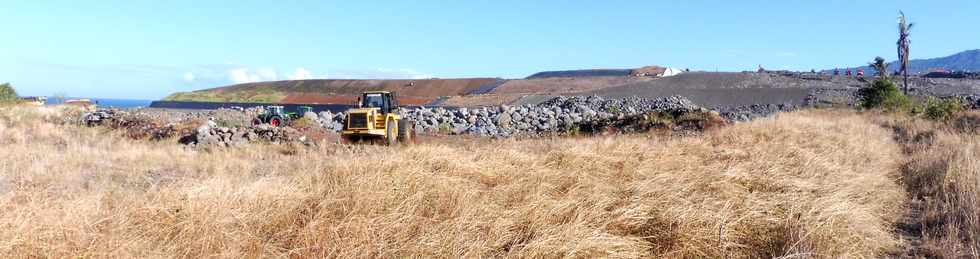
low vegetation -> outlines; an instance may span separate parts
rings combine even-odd
[[[182,101],[205,102],[242,102],[265,103],[275,103],[279,102],[286,97],[286,94],[270,88],[260,88],[253,91],[216,91],[206,90],[190,92],[181,92],[172,94],[162,99],[165,101]]]
[[[606,137],[509,140],[438,140],[402,147],[325,145],[303,148],[259,144],[217,151],[182,147],[174,141],[134,141],[120,133],[62,124],[63,112],[52,108],[13,108],[0,110],[0,157],[0,233],[0,257],[231,257],[254,256],[334,257],[774,257],[876,257],[902,246],[892,228],[904,212],[905,190],[897,183],[902,147],[891,139],[892,132],[858,113],[846,111],[802,111],[715,129],[689,137],[636,134]]]
[[[965,112],[965,107],[961,100],[954,98],[941,99],[930,97],[920,101],[914,101],[898,90],[888,77],[883,59],[877,58],[871,67],[879,71],[880,76],[868,87],[860,90],[861,106],[866,109],[879,109],[892,114],[878,118],[880,124],[894,129],[897,141],[903,145],[907,161],[903,167],[901,180],[910,196],[905,222],[900,225],[900,230],[910,242],[904,255],[915,257],[940,258],[980,258],[980,157],[980,111]]]
[[[916,100],[904,94],[892,81],[887,72],[886,65],[883,58],[878,57],[869,66],[876,70],[878,77],[868,87],[862,88],[857,92],[860,107],[866,109],[878,109],[888,112],[909,114],[915,116],[922,116],[929,119],[937,121],[946,121],[952,119],[956,114],[965,110],[965,105],[960,99],[954,98],[946,98],[942,99],[930,96],[920,100]]]
[[[911,255],[933,258],[980,258],[980,196],[980,122],[980,112],[974,111],[966,113],[959,113],[947,121],[933,121],[903,116],[895,116],[885,120],[883,124],[894,128],[898,139],[908,156],[908,161],[903,168],[903,182],[910,196],[912,205],[909,225],[904,229],[921,239],[922,245]]]
[[[860,101],[860,107],[868,109],[881,109],[892,112],[908,112],[912,111],[914,103],[910,98],[904,95],[898,87],[887,78],[879,78],[871,83],[870,86],[860,89],[857,94]]]
[[[20,97],[12,86],[8,83],[0,84],[0,103],[11,103],[20,101]]]

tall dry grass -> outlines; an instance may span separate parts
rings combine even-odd
[[[0,257],[568,257],[743,257],[876,257],[900,245],[892,230],[905,197],[895,180],[901,148],[889,139],[892,133],[853,112],[799,111],[713,131],[697,137],[663,137],[636,135],[597,138],[436,142],[393,148],[373,146],[328,146],[294,149],[260,144],[238,149],[197,150],[166,142],[132,141],[108,131],[55,124],[59,111],[17,108],[0,110]]]
[[[946,123],[940,123],[905,117],[891,118],[884,120],[884,124],[892,126],[896,130],[899,142],[903,144],[910,159],[903,169],[903,181],[909,193],[917,204],[922,204],[914,218],[918,222],[913,222],[922,240],[920,255],[928,257],[957,258],[980,258],[980,133],[980,112],[975,111],[963,114]]]

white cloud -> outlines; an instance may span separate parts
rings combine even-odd
[[[256,82],[261,81],[261,77],[257,74],[252,73],[246,68],[239,68],[237,69],[233,69],[229,71],[229,79],[233,82],[237,84],[246,83]]]
[[[281,80],[293,80],[324,79],[328,78],[326,73],[317,74],[304,67],[297,67],[291,72],[286,72],[280,73],[276,69],[270,68],[260,68],[235,66],[226,70],[226,76],[232,83],[237,84]],[[356,70],[343,70],[331,71],[329,78],[344,79],[424,79],[433,78],[435,75],[405,68],[394,69],[386,68],[376,68],[378,69]],[[200,74],[194,74],[194,81],[202,81],[205,77],[210,78],[206,75]]]
[[[194,82],[195,78],[195,76],[194,74],[190,72],[186,72],[183,77],[183,79],[187,82]]]
[[[265,80],[277,80],[278,76],[275,70],[274,69],[266,68],[260,68],[256,70],[259,77]]]
[[[230,80],[236,84],[278,80],[278,75],[274,69],[264,68],[257,69],[241,68],[236,68],[228,71],[228,75]]]
[[[290,80],[299,80],[312,79],[314,78],[311,72],[305,68],[299,67],[290,75],[286,75],[285,77]]]

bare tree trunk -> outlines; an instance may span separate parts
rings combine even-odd
[[[909,47],[910,43],[908,37],[909,37],[909,33],[914,24],[908,23],[905,15],[901,10],[898,22],[899,34],[899,39],[897,43],[898,47],[897,49],[899,57],[899,61],[901,62],[901,72],[904,78],[903,91],[907,96],[909,93],[908,72],[909,60]]]
[[[907,95],[909,94],[909,88],[908,75],[907,68],[906,70],[903,74],[904,78],[904,94]]]

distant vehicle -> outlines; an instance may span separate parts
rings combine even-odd
[[[22,100],[26,103],[31,105],[42,106],[46,103],[47,99],[46,97],[22,97],[21,100]]]
[[[300,118],[307,112],[312,112],[312,107],[304,106],[299,107],[299,112],[285,112],[285,108],[282,106],[266,106],[263,112],[253,119],[252,124],[255,125],[268,124],[275,127],[279,127],[287,124],[291,121]]]

